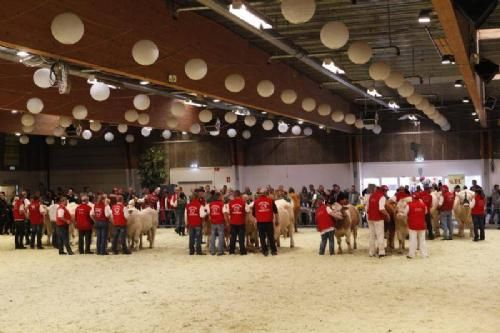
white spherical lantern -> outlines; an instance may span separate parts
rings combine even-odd
[[[110,89],[108,85],[104,83],[100,82],[97,82],[92,85],[90,89],[90,94],[93,99],[97,101],[103,101],[109,98],[110,94]]]
[[[54,137],[55,136],[59,137],[64,135],[65,133],[65,128],[59,126],[57,127],[53,130]]]
[[[231,112],[226,112],[224,116],[225,121],[230,124],[232,124],[236,122],[237,120],[237,115],[235,113]]]
[[[316,101],[312,98],[306,98],[302,100],[302,109],[307,112],[313,112],[316,107]]]
[[[133,143],[135,139],[133,135],[131,134],[127,134],[125,137],[125,141],[128,143]]]
[[[31,133],[33,132],[35,128],[34,125],[32,126],[24,126],[22,127],[22,131],[25,133]]]
[[[326,116],[330,115],[331,111],[331,106],[327,104],[322,104],[318,106],[318,112],[320,116]]]
[[[400,73],[395,71],[391,71],[390,75],[385,80],[385,84],[389,87],[395,89],[396,89],[403,85],[405,81],[404,78],[404,76]]]
[[[238,74],[231,74],[226,77],[225,82],[225,86],[227,90],[233,93],[237,93],[243,90],[245,86],[245,80],[242,75]]]
[[[292,134],[297,136],[301,134],[301,130],[300,126],[296,125],[294,125],[291,129]]]
[[[410,82],[406,81],[397,89],[399,94],[399,95],[406,98],[411,96],[415,92],[415,88],[414,87]]]
[[[305,136],[310,136],[314,133],[313,132],[312,128],[308,127],[305,127],[303,131]]]
[[[341,111],[334,111],[331,117],[334,122],[338,123],[343,121],[344,119],[344,113]]]
[[[84,32],[84,25],[81,19],[73,13],[67,12],[58,15],[52,20],[51,27],[51,32],[54,38],[59,42],[63,44],[70,45],[77,43],[83,36]]]
[[[173,102],[170,107],[170,110],[173,116],[177,117],[181,117],[184,114],[185,110],[185,105],[181,102],[176,102]]]
[[[43,111],[44,105],[41,99],[34,97],[28,100],[26,105],[29,112],[33,114],[37,114]]]
[[[354,126],[358,129],[363,129],[364,127],[364,121],[361,119],[357,119],[354,124]]]
[[[274,127],[274,123],[270,120],[264,120],[262,124],[263,129],[267,131],[269,131],[273,129]]]
[[[356,116],[355,115],[351,113],[346,113],[344,119],[345,123],[349,125],[353,125],[354,124],[356,120]]]
[[[145,137],[148,137],[151,133],[152,132],[151,128],[145,127],[144,126],[141,130],[141,135]]]
[[[35,118],[32,114],[26,113],[24,114],[23,114],[21,118],[21,122],[23,126],[33,126],[35,123]]]
[[[351,44],[348,49],[348,59],[355,64],[364,64],[368,62],[371,58],[373,54],[373,51],[371,47],[368,43],[359,41]]]
[[[29,143],[29,137],[25,135],[21,135],[23,136],[20,136],[19,141],[21,144],[25,144],[24,145]]]
[[[251,132],[248,130],[244,130],[242,133],[242,137],[247,140],[251,138]]]
[[[320,39],[323,44],[327,47],[331,49],[337,49],[341,48],[346,44],[349,39],[349,31],[347,27],[344,23],[340,22],[332,21],[334,22],[329,22],[325,24],[322,28],[320,32]]]
[[[34,72],[33,79],[34,83],[39,87],[44,89],[48,88],[52,86],[50,78],[50,69],[46,68],[40,68]]]
[[[249,127],[254,127],[252,126],[256,125],[257,120],[256,120],[255,116],[253,116],[249,115],[251,116],[246,116],[244,119],[244,121],[245,125]]]
[[[45,138],[45,141],[47,145],[53,145],[55,142],[55,138],[51,136],[49,136]]]
[[[289,127],[286,123],[282,122],[281,121],[278,125],[278,130],[279,132],[284,134],[285,133],[288,131]]]
[[[213,117],[213,115],[211,111],[209,110],[203,110],[199,113],[198,117],[201,122],[206,123],[211,121]]]
[[[172,136],[172,132],[169,130],[164,130],[162,133],[162,137],[166,140],[170,139]]]
[[[86,107],[82,105],[77,105],[72,109],[72,113],[73,117],[74,118],[78,120],[82,120],[86,118],[88,114],[88,111]]]
[[[391,69],[389,65],[384,62],[380,61],[374,63],[370,65],[369,70],[369,74],[372,79],[377,81],[381,81],[386,80],[389,76],[391,72]]]
[[[150,118],[149,114],[143,113],[141,114],[139,114],[138,121],[139,124],[144,126],[150,123]]]
[[[72,119],[70,117],[64,116],[60,116],[59,119],[59,125],[64,128],[67,128],[72,125]]]
[[[166,123],[167,127],[172,128],[177,128],[178,124],[178,120],[174,118],[169,118],[171,119],[168,119]]]
[[[233,138],[237,135],[237,131],[233,128],[229,128],[227,131],[227,133],[228,137]]]
[[[310,20],[314,15],[316,9],[316,5],[315,0],[281,0],[281,12],[284,18],[289,22],[293,24],[297,24],[304,23]]]
[[[99,121],[93,121],[95,122],[91,122],[89,126],[92,131],[97,132],[101,130],[102,126],[101,122]]]
[[[134,97],[133,102],[134,107],[138,110],[144,111],[150,107],[150,99],[148,95],[143,94],[139,94]]]
[[[124,115],[126,121],[129,122],[134,122],[138,120],[139,116],[138,112],[135,110],[130,109],[132,110],[127,110]]]
[[[105,133],[104,137],[105,141],[110,142],[114,140],[114,134],[110,132],[106,132],[108,133]]]
[[[293,90],[291,89],[287,89],[283,91],[282,90],[281,96],[280,96],[283,103],[288,104],[292,104],[296,101],[297,97],[297,93]]]
[[[200,124],[196,123],[195,123],[190,126],[190,132],[193,134],[199,134],[201,132],[201,128]]]
[[[208,70],[207,64],[203,59],[195,58],[194,59],[190,59],[185,65],[185,72],[188,78],[192,80],[199,80],[203,79],[206,75]]]
[[[373,131],[372,129],[373,133],[377,134],[377,135],[381,133],[382,129],[380,125],[376,124],[373,129]]]
[[[273,95],[275,90],[275,86],[274,85],[271,81],[267,80],[263,80],[259,82],[257,86],[257,90],[258,94],[262,97],[267,98]]]
[[[212,136],[214,136],[214,137],[219,135],[220,133],[220,131],[218,130],[214,130],[216,131],[211,131],[208,133]]]
[[[423,97],[419,94],[417,93],[413,93],[412,95],[407,98],[408,103],[413,104],[411,105],[416,105],[420,103],[421,102]]]
[[[68,142],[70,146],[76,146],[78,144],[78,140],[74,138],[70,138]]]
[[[127,132],[128,130],[128,126],[125,124],[119,124],[117,127],[118,132],[123,134]]]
[[[82,137],[86,140],[90,140],[92,137],[92,131],[91,131],[87,129],[82,132]]]
[[[140,40],[133,45],[132,51],[132,55],[134,59],[138,64],[146,66],[151,65],[155,63],[159,56],[159,50],[157,46],[153,41],[149,40]]]

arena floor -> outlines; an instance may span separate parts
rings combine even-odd
[[[469,240],[433,241],[429,244],[430,258],[409,260],[400,254],[379,259],[367,257],[367,229],[360,230],[359,249],[352,255],[318,256],[319,234],[311,229],[301,229],[296,238],[297,249],[282,248],[278,257],[256,255],[215,257],[187,256],[187,238],[180,238],[171,230],[162,229],[158,232],[156,249],[142,251],[131,256],[59,256],[54,249],[14,251],[12,236],[0,236],[0,332],[293,332],[498,332],[500,325],[500,259],[500,230],[487,230],[487,241],[475,243]]]

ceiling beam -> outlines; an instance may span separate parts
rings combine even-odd
[[[451,0],[432,0],[433,5],[445,34],[458,66],[464,80],[465,85],[479,118],[482,127],[487,127],[487,122],[485,109],[482,100],[481,88],[482,82],[475,73],[470,61],[470,56],[467,45],[468,45],[467,38],[463,32],[470,31],[474,27],[469,27],[464,30],[464,25],[469,24],[455,9]]]

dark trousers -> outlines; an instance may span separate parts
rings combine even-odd
[[[17,220],[19,221],[15,221],[15,248],[20,248],[24,246],[23,244],[23,240],[25,235],[25,221],[23,220]]]
[[[68,254],[72,254],[73,252],[70,246],[69,241],[69,225],[65,224],[66,225],[57,225],[58,242],[59,248],[59,252],[60,254],[64,253],[64,248],[66,248]]]
[[[234,255],[235,251],[236,239],[238,237],[239,244],[240,250],[240,254],[246,254],[247,252],[245,245],[245,225],[236,225],[232,224],[231,227],[230,243],[229,248],[229,253]]]
[[[274,232],[273,223],[271,222],[258,222],[257,225],[263,254],[268,254],[269,250],[268,247],[268,243],[269,245],[272,253],[275,254],[277,253],[277,250],[274,237]],[[266,240],[267,237],[267,242]]]
[[[109,225],[108,227],[108,222],[104,221],[97,221],[95,224],[96,231],[97,245],[97,254],[102,255],[103,255],[108,252],[107,251],[108,231]]]
[[[125,226],[117,226],[115,225],[114,229],[114,233],[112,243],[112,248],[113,252],[117,252],[118,250],[118,241],[121,245],[122,251],[123,253],[127,253],[129,252],[127,248],[126,240],[127,232],[127,227]]]
[[[431,218],[431,214],[429,213],[428,212],[425,216],[425,220],[428,233],[428,236],[430,240],[434,239],[433,228]]]
[[[189,230],[189,251],[190,255],[195,253],[195,248],[197,254],[201,254],[202,252],[201,246],[202,238],[201,226],[197,227],[190,227]]]
[[[80,230],[78,231],[79,239],[78,243],[79,253],[81,254],[86,253],[90,253],[90,249],[92,233],[92,230]]]
[[[59,244],[57,232],[57,226],[55,222],[50,222],[52,227],[52,246],[55,248],[59,248]]]
[[[328,232],[321,234],[321,241],[319,251],[320,256],[325,254],[326,245],[328,241],[329,243],[329,251],[330,255],[334,255],[334,235],[335,231],[333,230]]]
[[[25,235],[26,245],[28,245],[30,244],[31,226],[30,222],[29,220],[25,220]]]
[[[474,239],[477,240],[479,239],[484,240],[485,238],[485,216],[481,215],[472,215],[474,231]]]
[[[32,224],[31,227],[31,238],[30,247],[33,248],[34,248],[35,244],[35,236],[36,238],[37,248],[42,248],[42,238],[43,224]]]

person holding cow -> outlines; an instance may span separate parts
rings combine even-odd
[[[69,226],[72,222],[70,213],[66,207],[68,202],[65,196],[61,196],[59,200],[59,205],[56,212],[56,223],[58,238],[59,255],[72,255],[74,254],[69,243]],[[67,252],[63,252],[65,247]]]
[[[274,236],[273,220],[276,225],[279,223],[277,218],[278,210],[276,205],[273,200],[269,197],[268,193],[259,189],[258,191],[259,197],[254,202],[252,215],[256,218],[263,256],[269,256],[269,246],[271,249],[271,253],[273,256],[278,254]]]
[[[425,220],[428,233],[429,240],[433,240],[434,239],[433,228],[432,224],[430,211],[432,206],[432,196],[430,193],[431,189],[429,185],[425,183],[424,187],[424,191],[423,191],[419,193],[419,197],[426,206],[427,208],[427,212],[425,216]]]
[[[15,230],[15,249],[26,249],[23,243],[25,235],[25,229],[26,211],[27,207],[25,207],[24,198],[21,193],[20,197],[15,197],[13,201],[13,215]]]
[[[41,205],[40,200],[39,193],[36,193],[33,197],[28,207],[28,211],[31,228],[31,237],[30,248],[34,250],[35,244],[35,238],[36,236],[37,249],[43,249],[42,242],[42,235],[45,211]]]
[[[373,258],[376,254],[376,250],[378,249],[378,257],[380,258],[385,257],[384,234],[384,221],[389,221],[390,217],[388,213],[385,209],[387,191],[389,190],[387,186],[382,185],[373,193],[369,195],[366,209],[368,217],[369,237],[369,256]]]
[[[476,188],[474,197],[471,204],[472,209],[471,211],[473,222],[474,232],[474,236],[473,241],[485,240],[485,215],[486,199],[484,193],[480,187]]]
[[[196,250],[196,255],[203,255],[201,241],[202,243],[202,220],[206,215],[206,211],[204,207],[200,202],[197,192],[194,192],[190,198],[190,202],[186,205],[185,210],[185,219],[187,223],[187,227],[189,231],[189,254],[194,255]]]
[[[324,255],[327,243],[328,241],[329,249],[329,255],[335,255],[334,247],[335,221],[333,217],[334,216],[332,208],[326,205],[323,197],[319,197],[316,202],[317,207],[316,210],[316,215],[317,229],[321,235],[321,239],[319,251],[319,255]]]
[[[92,209],[89,204],[89,196],[85,195],[81,197],[81,204],[76,207],[75,211],[75,215],[76,227],[78,231],[78,248],[80,254],[94,254],[90,249],[91,241],[92,234],[93,222],[91,218],[90,213]]]
[[[409,247],[409,251],[407,257],[409,259],[414,259],[417,248],[420,250],[420,255],[425,258],[429,256],[428,255],[425,238],[426,230],[426,216],[428,212],[427,205],[419,198],[421,194],[414,194],[412,201],[408,203],[408,214],[407,212],[408,220],[409,238],[410,242]]]
[[[111,217],[112,213],[111,209],[109,205],[106,201],[106,195],[100,194],[97,202],[92,209],[91,214],[95,222],[96,233],[97,243],[97,255],[108,255],[107,248],[108,237],[109,223],[109,218]]]
[[[219,256],[224,255],[224,245],[225,240],[224,235],[225,222],[223,212],[224,208],[224,204],[221,198],[221,193],[214,193],[211,200],[205,207],[206,211],[210,218],[211,228],[210,240],[209,249],[211,255],[216,255],[215,246],[216,238],[218,238],[217,249],[217,255]]]
[[[443,236],[442,240],[453,240],[453,232],[452,211],[455,199],[455,192],[450,192],[447,185],[442,185],[441,190],[442,194],[439,199],[438,208],[440,210],[440,214],[441,226],[443,230]]]
[[[247,255],[247,250],[245,244],[245,233],[246,229],[245,224],[246,204],[245,200],[241,196],[239,189],[234,192],[234,198],[225,206],[226,212],[229,216],[231,233],[229,249],[229,254],[235,254],[236,237],[238,237],[239,244],[240,250],[240,255]]]
[[[127,227],[128,211],[123,203],[123,198],[120,194],[116,198],[116,203],[111,207],[112,217],[114,228],[114,233],[112,241],[112,250],[115,255],[119,253],[118,250],[118,241],[121,245],[122,253],[128,255],[132,254],[127,247],[126,241],[127,235]]]

